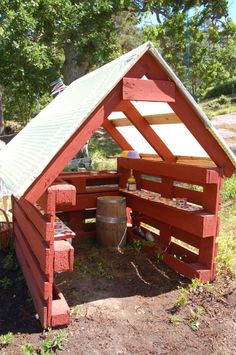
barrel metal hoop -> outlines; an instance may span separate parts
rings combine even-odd
[[[115,200],[109,199],[99,199],[98,197],[99,203],[106,204],[121,204],[126,202],[125,199],[126,198],[122,199],[113,199]]]
[[[112,223],[116,224],[121,223],[126,223],[127,219],[126,217],[111,217],[99,215],[96,216],[96,217],[98,221],[100,221],[106,223]]]

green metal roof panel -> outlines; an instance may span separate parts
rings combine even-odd
[[[115,86],[125,74],[150,47],[150,42],[145,44],[118,58],[81,78],[74,81],[33,119],[29,123],[0,153],[0,176],[5,182],[9,190],[16,196],[22,196],[35,180],[42,172],[60,149],[106,96]]]

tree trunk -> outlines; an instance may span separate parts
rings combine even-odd
[[[64,49],[65,61],[62,68],[62,73],[64,78],[64,82],[67,86],[68,85],[73,81],[77,79],[86,74],[89,70],[89,63],[84,61],[80,63],[80,56],[76,49],[75,50],[74,44],[71,42],[65,44]]]

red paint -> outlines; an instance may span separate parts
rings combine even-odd
[[[123,100],[134,101],[142,101],[165,102],[175,102],[175,85],[172,81],[154,80],[143,80],[125,77],[123,80]]]

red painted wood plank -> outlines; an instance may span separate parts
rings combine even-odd
[[[121,193],[117,190],[112,190],[114,191],[101,191],[94,193],[77,194],[77,198],[76,205],[74,206],[63,206],[63,211],[80,211],[87,208],[96,208],[97,198],[97,197],[102,196],[119,196],[120,194]],[[58,211],[62,209],[62,206],[60,206],[60,209],[58,206]]]
[[[145,101],[164,102],[175,102],[175,85],[173,81],[167,80],[169,81],[157,80],[146,80],[136,79],[127,77],[123,77],[123,100]]]
[[[172,242],[171,242],[168,248],[167,252],[173,255],[174,254],[178,257],[182,259],[179,259],[185,262],[190,263],[198,262],[198,254],[196,254],[184,247],[177,244],[178,243]]]
[[[52,238],[54,233],[54,229],[52,223],[48,222],[48,220],[47,216],[42,215],[42,213],[33,205],[23,198],[17,201],[19,205],[26,215],[30,216],[30,219],[41,235],[46,241],[48,241]]]
[[[42,272],[40,267],[36,258],[32,252],[29,244],[25,239],[22,232],[16,222],[15,225],[15,231],[14,229],[16,239],[17,247],[21,250],[21,254],[24,259],[27,260],[27,263],[31,271],[31,276],[34,281],[34,284],[37,285],[39,291],[42,298],[46,300],[49,298],[49,295],[52,291],[52,287],[48,279],[44,273]]]
[[[217,217],[213,215],[206,214],[197,212],[189,212],[182,210],[156,202],[145,200],[137,196],[125,193],[121,193],[126,197],[127,206],[137,211],[141,214],[145,211],[145,215],[152,218],[157,219],[163,222],[181,229],[192,234],[196,235],[200,237],[207,237],[215,234],[216,230],[217,222]]]
[[[35,227],[25,214],[24,214],[19,205],[15,201],[13,209],[14,218],[15,218],[14,225],[16,222],[19,227],[20,227],[21,231],[23,231],[25,239],[26,239],[31,247],[32,251],[36,257],[40,265],[42,271],[48,274],[50,270],[49,259],[50,261],[50,250],[48,245]]]
[[[49,216],[54,216],[55,212],[55,196],[54,192],[51,191],[47,189],[43,194],[37,201],[37,205],[39,205],[45,213]]]
[[[188,202],[191,202],[199,205],[204,207],[205,210],[205,202],[204,204],[205,198],[204,193],[202,192],[188,189],[179,187],[178,186],[174,186],[173,189],[173,197],[183,197],[188,199]]]
[[[123,150],[133,150],[133,148],[125,139],[121,134],[114,126],[110,120],[106,119],[105,119],[102,125],[103,127],[107,132],[113,139],[121,148]]]
[[[53,299],[52,304],[52,310],[50,322],[50,326],[55,327],[61,326],[69,324],[70,320],[70,309],[63,295],[58,288],[54,287],[54,293],[57,299]]]
[[[127,117],[143,136],[147,141],[153,148],[164,160],[171,161],[176,161],[176,158],[155,132],[149,125],[134,106],[129,102],[124,102],[126,103],[122,103],[124,113]]]
[[[16,254],[19,262],[21,266],[22,271],[26,280],[27,285],[33,300],[34,305],[37,312],[38,313],[41,324],[44,329],[48,328],[49,325],[47,321],[47,303],[41,298],[37,288],[32,277],[31,272],[30,266],[28,265],[26,260],[23,256],[16,240]]]
[[[60,204],[67,205],[75,205],[76,201],[76,189],[73,185],[67,184],[55,184],[49,187],[49,189],[55,193],[55,204],[58,205],[62,205]]]
[[[56,240],[58,241],[54,241],[54,272],[59,272],[73,271],[74,255],[74,249],[68,241],[62,240]]]
[[[105,118],[107,118],[112,111],[115,106],[120,102],[121,98],[121,84],[118,84],[109,94],[96,109],[83,123],[63,147],[59,151],[48,165],[40,175],[29,188],[24,195],[26,199],[32,203],[36,202],[45,191],[50,185],[58,176],[65,166],[82,147],[96,130],[103,124]]]
[[[208,169],[190,165],[161,162],[152,160],[140,159],[131,159],[120,157],[118,159],[118,166],[122,168],[131,169],[135,170],[140,171],[144,174],[154,176],[165,176],[176,180],[190,183],[194,184],[213,183],[218,183],[219,179],[219,172],[215,169]]]
[[[187,243],[196,248],[199,248],[200,246],[200,242],[202,238],[193,234],[189,233],[185,231],[170,225],[169,228],[170,234],[177,239],[178,239],[186,243]]]
[[[164,255],[163,262],[171,268],[173,269],[180,274],[190,279],[196,278],[200,278],[200,280],[205,281],[210,281],[210,270],[205,267],[204,266],[199,264],[197,268],[193,267],[195,266],[181,261],[171,255],[167,253],[164,253]],[[202,280],[202,274],[204,274],[204,280]]]

